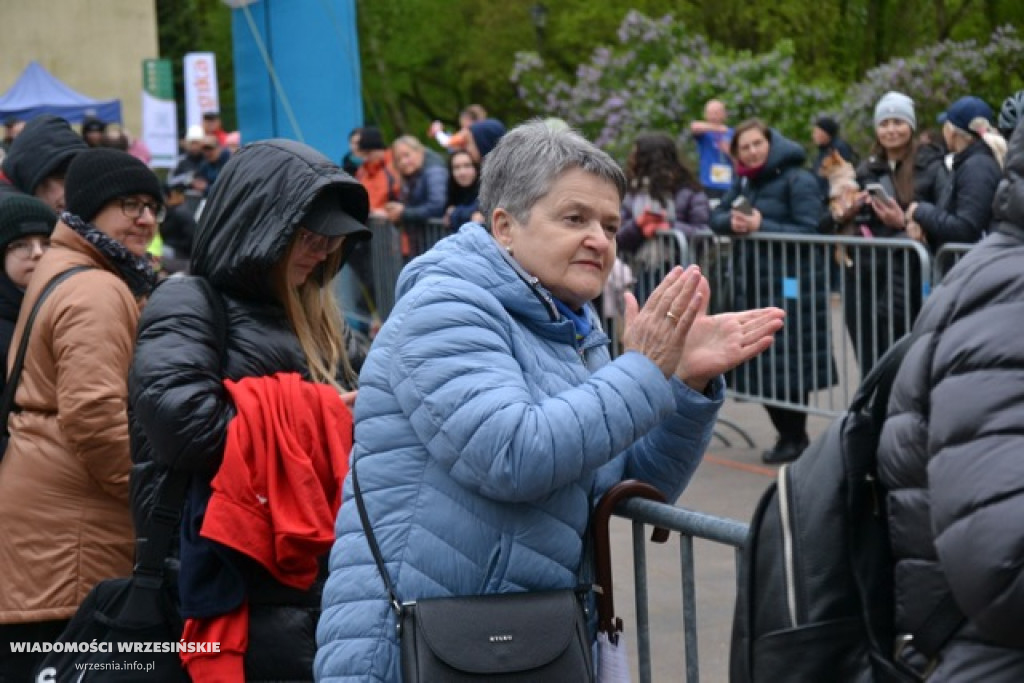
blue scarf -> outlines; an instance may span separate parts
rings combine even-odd
[[[581,343],[592,330],[592,325],[587,318],[585,306],[578,311],[574,311],[566,304],[557,298],[552,297],[555,305],[558,310],[564,317],[573,323],[575,330],[577,343]]]

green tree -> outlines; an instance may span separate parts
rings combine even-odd
[[[185,104],[183,80],[183,59],[187,52],[213,52],[216,56],[219,96],[223,127],[227,130],[237,129],[231,23],[231,9],[221,0],[157,0],[158,39],[161,58],[171,59],[174,78],[175,97],[178,109],[179,130],[183,130],[185,118]]]
[[[575,0],[512,2],[505,0],[356,0],[366,121],[380,125],[389,136],[408,131],[423,138],[429,121],[439,119],[453,125],[460,109],[469,103],[482,103],[491,114],[512,124],[532,114],[509,79],[520,51],[534,51],[543,59],[545,72],[558,80],[573,81],[580,65],[586,65],[596,47],[617,43],[617,32],[628,10],[613,0]],[[718,53],[765,55],[786,44],[788,80],[794,85],[823,82],[844,92],[866,77],[872,69],[948,39],[985,44],[996,27],[1009,25],[1024,29],[1024,3],[1019,0],[775,0],[769,3],[730,0],[631,0],[629,7],[645,16],[658,17],[671,13],[694,34],[704,36]],[[182,103],[181,59],[187,51],[206,50],[216,53],[225,127],[235,127],[230,9],[220,0],[157,0],[161,56],[174,59],[177,96]],[[543,31],[534,26],[535,9],[543,4],[546,10]]]

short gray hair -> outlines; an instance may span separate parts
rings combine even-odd
[[[616,187],[621,202],[626,190],[626,180],[622,169],[609,155],[571,129],[556,130],[539,119],[534,119],[514,128],[501,138],[497,145],[484,159],[479,195],[480,209],[488,222],[495,208],[503,208],[520,223],[525,223],[534,204],[548,194],[552,185],[560,175],[573,168],[578,168],[609,182]]]

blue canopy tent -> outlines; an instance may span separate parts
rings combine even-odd
[[[0,120],[11,118],[26,121],[43,114],[57,115],[72,123],[81,123],[86,116],[94,116],[105,122],[121,123],[121,103],[119,99],[105,100],[96,100],[76,92],[51,74],[36,61],[31,61],[10,89],[0,96]]]

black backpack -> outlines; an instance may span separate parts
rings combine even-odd
[[[870,682],[922,680],[922,675],[903,664],[894,654],[892,562],[886,514],[886,494],[876,477],[877,448],[893,381],[913,338],[910,334],[894,344],[862,382],[847,413],[836,420],[794,463],[782,467],[756,508],[739,562],[737,596],[731,647],[730,676],[732,683],[795,681]],[[933,657],[964,620],[950,594],[922,632],[913,634],[914,649]]]

